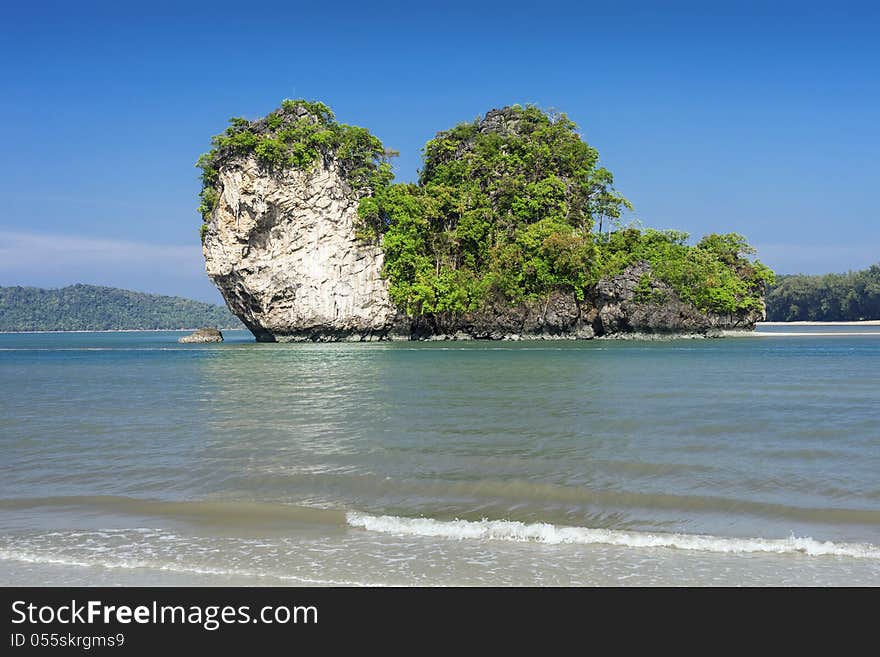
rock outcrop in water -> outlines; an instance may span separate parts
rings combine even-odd
[[[219,170],[219,195],[203,244],[207,273],[220,290],[229,307],[260,341],[334,340],[369,340],[386,338],[398,313],[388,297],[388,282],[382,278],[383,254],[380,247],[355,238],[358,198],[341,175],[335,161],[308,171],[293,169],[270,175],[251,155]]]
[[[593,301],[597,310],[596,323],[603,335],[616,335],[634,333],[649,335],[690,334],[716,335],[722,330],[752,330],[757,322],[764,318],[764,309],[723,314],[701,311],[689,303],[682,301],[674,289],[653,277],[649,264],[640,262],[628,267],[621,275],[599,281]],[[640,291],[640,283],[646,277],[651,278],[650,291]]]
[[[291,171],[281,176],[266,176],[252,157],[220,173],[222,192],[204,243],[207,272],[223,295],[230,309],[245,323],[259,341],[309,341],[407,339],[481,339],[558,338],[587,339],[600,336],[702,334],[733,329],[750,330],[763,317],[760,311],[731,314],[704,313],[680,299],[672,288],[652,278],[650,297],[638,298],[639,282],[652,271],[647,263],[636,263],[619,275],[599,282],[593,295],[579,302],[573,294],[555,292],[543,299],[514,304],[490,303],[476,312],[407,316],[396,308],[389,297],[387,280],[382,277],[383,253],[380,247],[355,238],[357,199],[333,167],[310,173]]]
[[[230,308],[260,341],[312,341],[406,339],[451,339],[588,338],[610,336],[695,334],[708,335],[727,329],[752,329],[764,312],[755,306],[726,313],[702,311],[656,275],[647,261],[635,260],[577,293],[559,289],[514,303],[492,295],[476,310],[406,312],[394,302],[389,280],[384,275],[383,228],[391,219],[379,211],[372,240],[362,234],[364,224],[357,210],[362,199],[371,195],[379,177],[391,171],[380,166],[381,143],[362,129],[336,124],[328,107],[288,100],[280,109],[255,123],[236,119],[226,134],[215,138],[215,149],[203,158],[203,248],[207,272]],[[523,129],[520,124],[497,123],[520,110],[491,111],[473,134],[497,133],[505,139]],[[467,157],[472,141],[464,143],[451,157]],[[749,267],[734,251],[730,267]],[[566,197],[571,208],[588,198]]]
[[[764,314],[760,311],[726,314],[704,313],[682,300],[668,285],[652,279],[650,295],[640,299],[639,285],[645,275],[652,276],[648,263],[636,263],[618,276],[601,280],[596,287],[595,294],[580,302],[573,294],[553,293],[543,299],[528,301],[518,304],[489,304],[480,311],[446,316],[431,315],[410,319],[408,336],[417,339],[514,339],[528,338],[549,339],[588,339],[596,337],[659,337],[680,335],[697,336],[718,336],[725,330],[751,330]]]
[[[199,328],[190,335],[179,338],[178,342],[183,344],[192,343],[218,343],[223,342],[224,339],[221,331],[213,328]]]

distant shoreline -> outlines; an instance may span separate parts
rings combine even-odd
[[[5,334],[44,334],[67,333],[116,333],[139,332],[192,332],[201,327],[195,328],[167,329],[120,329],[98,330],[41,330],[19,331],[0,331],[0,335]],[[220,331],[246,331],[246,328],[221,328]]]
[[[880,320],[864,320],[860,321],[844,321],[830,322],[808,321],[774,322],[770,321],[766,322],[759,322],[756,326],[845,326],[880,326]]]

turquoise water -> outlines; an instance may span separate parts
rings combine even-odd
[[[764,335],[713,340],[460,343],[256,344],[247,332],[229,332],[221,345],[178,345],[176,332],[0,335],[0,584],[498,584],[502,585],[683,584],[880,584],[880,327],[803,327],[762,328]]]

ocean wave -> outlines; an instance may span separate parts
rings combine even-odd
[[[770,518],[777,521],[880,527],[880,509],[839,506],[800,506],[753,498],[754,494],[739,496],[618,489],[593,485],[577,485],[535,481],[522,478],[485,478],[474,480],[451,480],[443,478],[391,478],[383,475],[359,472],[328,472],[316,474],[305,472],[260,472],[247,479],[247,485],[282,491],[330,491],[340,499],[349,502],[348,509],[359,508],[357,500],[393,499],[399,501],[395,510],[432,515],[438,505],[444,505],[444,511],[466,515],[476,506],[489,516],[503,517],[510,512],[535,512],[531,517],[545,519],[548,506],[557,508],[563,503],[584,512],[600,510],[644,517],[643,512],[668,511],[687,514],[718,514]],[[592,464],[606,472],[622,472],[628,476],[647,477],[712,472],[710,467],[698,464],[594,459]],[[837,499],[849,494],[848,490],[800,479],[775,485],[827,498]],[[435,501],[430,508],[415,508],[405,505],[415,499]],[[517,465],[513,460],[503,461],[496,455],[496,463]],[[750,488],[769,482],[758,482]],[[552,520],[566,521],[561,518],[548,518]],[[369,508],[374,513],[381,509]]]
[[[640,532],[554,525],[545,523],[526,523],[504,520],[488,520],[476,521],[458,520],[444,521],[427,518],[410,518],[349,512],[346,519],[350,526],[387,534],[446,538],[462,540],[494,540],[551,544],[607,545],[636,548],[662,548],[715,553],[751,553],[800,554],[810,556],[833,556],[863,559],[880,559],[880,547],[868,544],[835,543],[828,541],[819,541],[809,537],[790,537],[785,539],[737,538],[700,535]]]
[[[0,560],[14,561],[27,563],[86,568],[135,570],[150,570],[183,574],[253,579],[277,580],[311,586],[340,586],[373,587],[381,585],[374,582],[312,578],[288,574],[195,565],[165,563],[141,559],[118,559],[75,557],[20,550],[0,549]]]

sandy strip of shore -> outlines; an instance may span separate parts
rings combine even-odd
[[[826,337],[847,338],[863,336],[880,337],[880,331],[871,332],[863,331],[841,332],[825,332],[821,331],[801,332],[792,331],[790,332],[767,332],[756,331],[752,332],[723,332],[724,337],[747,337],[768,338],[791,337]]]
[[[828,322],[804,321],[780,322],[761,322],[756,325],[759,326],[842,326],[880,326],[880,320],[866,320],[862,321],[850,321]]]

